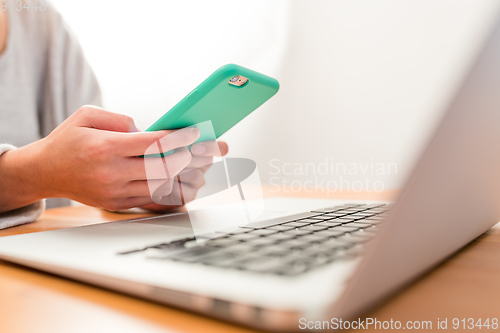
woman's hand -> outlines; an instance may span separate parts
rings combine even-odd
[[[149,191],[144,162],[144,158],[140,158],[153,143],[160,142],[164,152],[176,149],[174,153],[164,159],[172,179],[198,158],[205,158],[210,156],[198,156],[194,160],[191,154],[185,146],[192,144],[199,138],[199,130],[195,128],[186,128],[174,131],[138,132],[131,117],[88,106],[84,106],[59,126],[47,137],[24,147],[4,153],[0,158],[0,212],[18,208],[48,197],[66,197],[86,204],[111,210],[116,210],[153,204]],[[198,188],[202,182],[199,171],[193,173],[192,186],[193,190]],[[153,170],[161,179],[163,170]],[[168,191],[160,194],[168,197]],[[185,194],[192,198],[191,191]]]

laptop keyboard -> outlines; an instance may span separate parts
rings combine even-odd
[[[236,269],[259,273],[291,276],[301,274],[313,269],[333,262],[353,259],[361,254],[366,243],[370,241],[377,231],[390,205],[382,204],[366,205],[354,204],[347,204],[299,214],[289,217],[249,224],[229,233],[217,233],[205,235],[206,241],[198,243],[195,238],[187,238],[171,242],[158,244],[139,249],[118,253],[122,255],[141,253],[148,259],[177,261],[186,263],[213,266],[226,269]]]

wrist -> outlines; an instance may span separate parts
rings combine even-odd
[[[38,158],[36,151],[36,147],[29,147],[35,144],[33,144],[24,147],[8,151],[0,155],[0,212],[3,212],[22,207],[30,204],[49,196],[44,190],[44,186],[41,183],[44,177],[40,172],[38,166],[41,162]]]

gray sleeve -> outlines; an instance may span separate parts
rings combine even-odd
[[[50,15],[47,16],[46,26],[47,32],[47,48],[45,72],[43,86],[41,93],[41,104],[39,108],[40,126],[40,133],[43,137],[47,135],[70,115],[84,105],[91,105],[102,106],[101,95],[98,83],[94,74],[85,58],[77,39],[61,16],[53,7],[49,6]]]
[[[41,136],[45,137],[68,117],[83,105],[89,105],[102,106],[101,92],[96,78],[90,66],[86,60],[78,40],[62,17],[52,6],[48,5],[48,14],[44,23],[45,29],[46,46],[45,67],[39,109],[39,131]],[[69,205],[71,200],[60,198],[50,198],[46,203],[48,208]]]
[[[44,212],[45,208],[45,200],[41,200],[30,205],[6,212],[0,214],[0,229],[3,229],[23,224],[29,223],[34,221]],[[0,156],[5,152],[9,150],[15,149],[15,147],[8,144],[0,144]]]

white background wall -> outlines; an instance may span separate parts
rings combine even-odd
[[[87,0],[83,2],[53,0],[79,38],[86,54],[102,85],[106,108],[133,116],[140,129],[145,129],[219,66],[228,63],[236,63],[275,77],[281,82],[280,93],[223,137],[230,145],[230,155],[251,158],[258,162],[262,180],[275,183],[284,179],[300,181],[333,179],[364,180],[368,175],[321,175],[310,170],[299,172],[297,168],[307,163],[359,163],[365,165],[380,163],[397,163],[397,175],[369,175],[372,181],[381,180],[387,189],[398,187],[426,138],[452,95],[492,21],[497,6],[494,0],[456,0],[264,1],[170,1],[160,0],[136,1]],[[270,161],[287,172],[294,170],[296,175],[287,175],[270,166]]]

